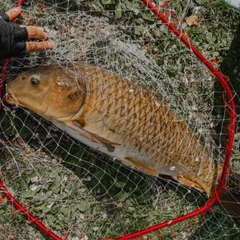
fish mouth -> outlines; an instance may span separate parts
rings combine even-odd
[[[5,98],[6,102],[12,105],[19,105],[19,102],[17,98],[14,94],[11,88],[6,85],[6,93]]]

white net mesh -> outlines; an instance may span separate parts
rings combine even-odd
[[[116,159],[99,152],[82,144],[34,113],[24,108],[11,106],[4,103],[5,112],[1,114],[0,134],[1,144],[0,170],[3,174],[3,179],[8,189],[20,203],[26,207],[31,213],[59,236],[66,236],[70,239],[100,239],[104,236],[115,238],[191,212],[204,205],[208,198],[206,194],[185,186],[167,176],[153,177],[124,165]],[[95,65],[135,81],[139,84],[160,93],[165,101],[190,127],[212,159],[222,163],[224,158],[229,116],[224,110],[222,98],[222,89],[208,70],[165,26],[160,23],[140,1],[76,1],[51,0],[37,1],[29,0],[25,2],[22,15],[18,20],[21,24],[43,26],[55,44],[55,50],[28,55],[23,58],[14,58],[9,61],[5,82],[9,82],[22,72],[39,65],[44,66],[51,64],[63,66],[67,63],[76,64],[80,61]],[[224,64],[228,59],[226,55],[232,41],[237,27],[238,13],[222,8],[207,1],[179,1],[175,0],[160,10],[184,33],[188,33],[192,42],[208,59],[217,58]],[[220,209],[218,205],[214,205],[213,210],[194,218],[151,234],[152,239],[172,239],[174,235],[176,239],[235,239],[239,238],[239,230],[230,217]],[[43,239],[47,237],[28,222],[4,197],[0,206],[0,239]],[[239,134],[237,134],[234,149],[232,169],[237,171],[239,164]],[[15,1],[0,3],[0,9],[5,11],[16,5]],[[180,161],[183,171],[192,171],[190,166]],[[223,18],[232,28],[228,28],[218,20]],[[234,70],[236,82],[239,69],[237,65]],[[188,147],[195,151],[199,148],[199,144]],[[161,1],[155,1],[156,7],[165,3]],[[150,239],[150,235],[145,235],[142,239]],[[218,29],[218,35],[213,31]],[[234,94],[238,102],[237,93]]]

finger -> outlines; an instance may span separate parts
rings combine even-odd
[[[45,41],[41,42],[26,42],[26,53],[33,52],[44,51],[42,50],[53,49],[54,47],[54,42],[52,41]]]
[[[19,7],[15,7],[17,8],[13,8],[5,13],[8,15],[9,19],[9,21],[11,21],[18,16],[21,12],[21,8]]]
[[[28,39],[45,39],[47,38],[47,34],[45,33],[43,28],[41,27],[32,26],[28,26],[26,27],[28,34]]]

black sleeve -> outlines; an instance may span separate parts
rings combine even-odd
[[[9,18],[7,14],[3,13],[0,13],[0,60],[10,57],[23,55],[26,51],[26,44],[24,41],[28,39],[28,33],[26,28],[24,27],[20,27],[19,25],[9,22]]]

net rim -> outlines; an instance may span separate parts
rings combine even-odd
[[[221,191],[224,186],[225,180],[228,173],[228,167],[230,162],[235,131],[236,122],[237,118],[236,112],[236,108],[231,88],[228,83],[228,79],[220,72],[218,72],[210,62],[190,43],[190,41],[167,20],[164,15],[159,12],[149,0],[140,0],[145,4],[149,10],[153,12],[156,17],[161,20],[164,25],[169,28],[172,33],[176,35],[196,56],[216,77],[221,84],[223,88],[226,93],[228,100],[228,105],[225,101],[225,110],[230,116],[230,122],[228,128],[228,142],[226,146],[226,152],[223,167],[223,169],[219,183],[216,188],[215,193],[211,199],[209,199],[205,205],[191,213],[170,220],[131,234],[128,234],[119,238],[116,238],[116,240],[130,239],[138,237],[146,234],[151,232],[159,230],[165,227],[170,226],[182,221],[192,218],[209,210],[216,201],[220,201],[218,197]],[[11,196],[5,187],[3,182],[0,182],[0,189],[15,206],[21,211],[23,208],[20,203]],[[47,235],[53,239],[62,239],[57,236],[43,225],[43,227],[36,223],[39,221],[33,216],[33,219],[29,221],[35,224],[39,228]],[[6,67],[8,64],[8,58],[4,62],[3,72],[1,82],[1,86],[2,86],[5,78],[6,74]],[[19,7],[24,4],[25,0],[19,0],[15,7]],[[29,220],[30,213],[24,209],[23,213]],[[2,87],[1,87],[0,90],[0,97],[2,94]],[[227,111],[226,105],[230,107]]]

